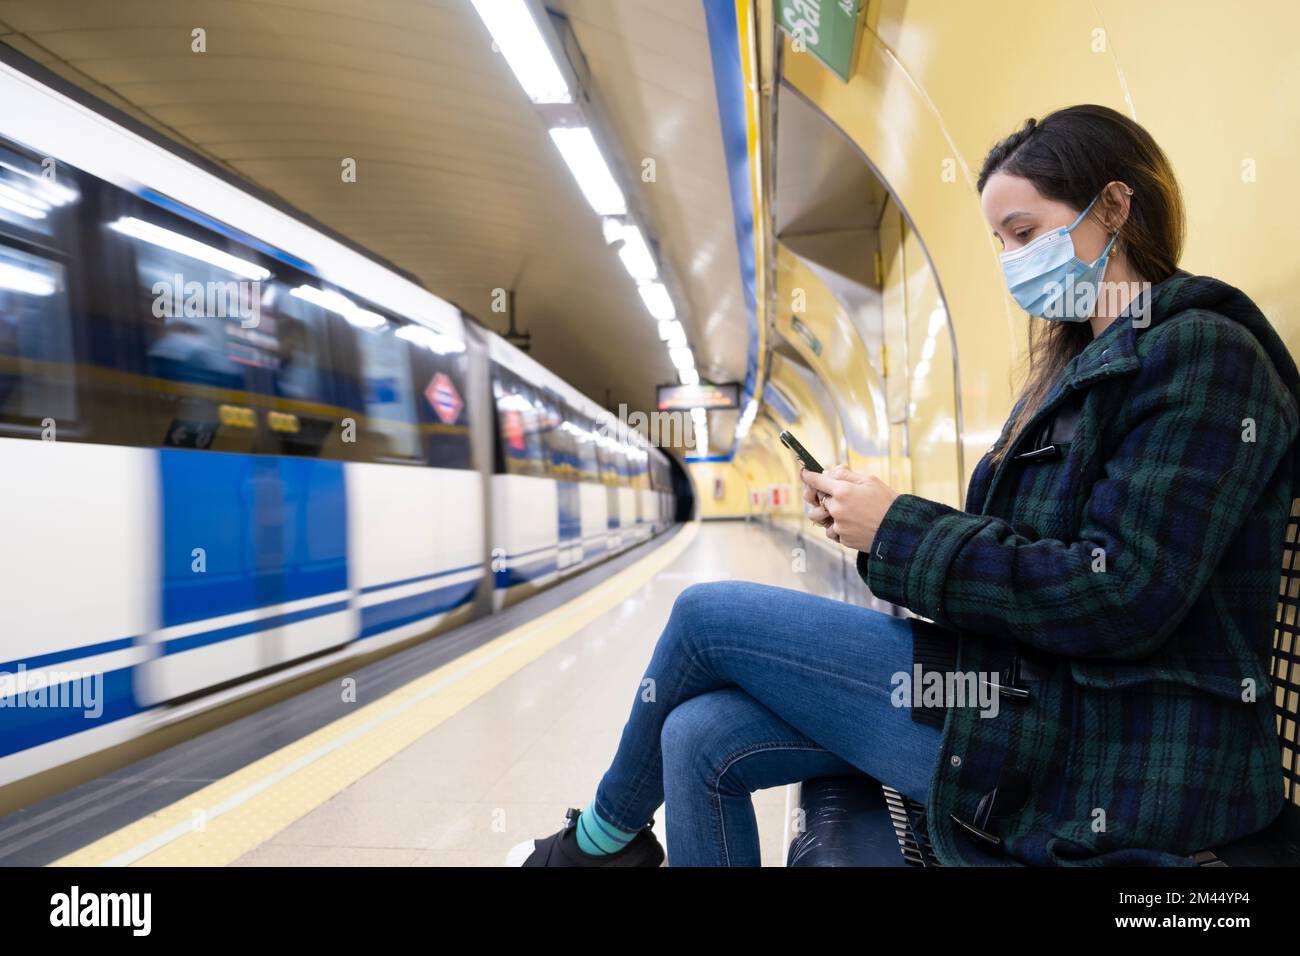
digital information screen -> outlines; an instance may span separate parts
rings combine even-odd
[[[713,410],[735,409],[739,407],[740,383],[711,384],[703,383],[697,385],[657,385],[657,410],[662,411],[688,410],[697,407]]]

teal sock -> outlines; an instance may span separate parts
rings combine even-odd
[[[626,831],[617,828],[600,817],[596,810],[594,799],[581,814],[577,824],[577,842],[580,850],[589,855],[598,856],[614,854],[626,847],[636,835],[636,831]]]

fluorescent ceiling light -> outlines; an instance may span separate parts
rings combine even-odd
[[[695,446],[697,454],[707,454],[709,438],[707,429],[697,427],[695,430]]]
[[[648,310],[653,317],[659,320],[671,320],[676,318],[675,306],[666,288],[662,283],[654,282],[639,285],[638,290]]]
[[[270,275],[269,270],[183,235],[133,217],[124,217],[111,224],[109,228],[123,234],[210,264],[250,280],[266,280]]]
[[[693,407],[690,412],[692,419],[698,423],[707,422],[707,410],[702,407]]]
[[[673,320],[662,320],[658,322],[658,332],[659,336],[662,341],[667,341],[675,335],[675,328],[680,327],[680,322]]]
[[[556,127],[549,131],[551,136],[588,202],[598,214],[608,216],[625,214],[627,210],[625,197],[610,171],[588,127]]]
[[[694,357],[690,348],[684,347],[672,348],[669,351],[670,358],[676,368],[680,370],[694,367]]]
[[[473,6],[491,34],[498,48],[531,101],[536,104],[572,103],[572,94],[527,4],[520,0],[470,0]]]
[[[0,288],[11,290],[35,296],[51,296],[56,290],[56,285],[52,278],[45,274],[0,261]]]
[[[688,345],[684,329],[680,322],[673,322],[675,327],[671,330],[669,338],[665,341],[670,349],[679,348],[683,348]]]
[[[641,231],[636,225],[622,226],[619,237],[623,242],[618,254],[626,269],[633,279],[639,282],[648,282],[658,278],[657,266]]]
[[[698,385],[700,381],[698,372],[694,367],[683,369],[678,369],[679,382],[683,385]]]
[[[740,440],[746,436],[756,417],[758,407],[758,403],[757,399],[751,399],[738,420],[735,430],[735,439]]]

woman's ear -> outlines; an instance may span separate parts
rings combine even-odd
[[[1100,217],[1108,232],[1113,233],[1119,231],[1128,219],[1133,191],[1131,187],[1120,181],[1111,181],[1102,190]]]

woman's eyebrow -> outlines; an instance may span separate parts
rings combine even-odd
[[[1008,223],[1017,218],[1030,215],[1030,213],[1026,211],[1014,211],[1004,216],[999,225],[1005,227]]]

